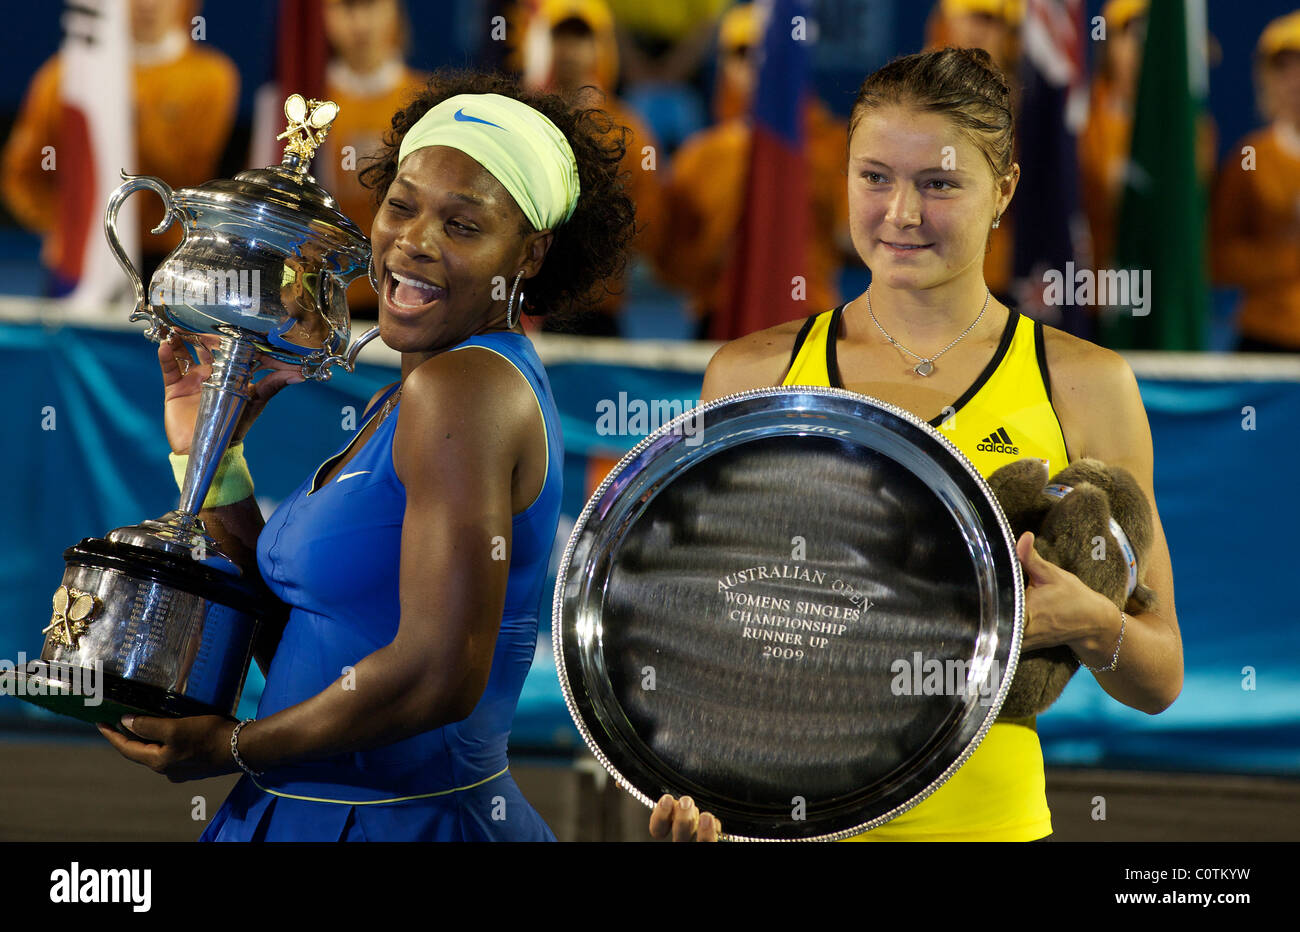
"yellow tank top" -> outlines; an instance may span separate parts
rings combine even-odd
[[[1028,841],[1048,836],[1052,830],[1045,792],[1044,764],[1041,748],[1032,720],[998,720],[966,763],[928,798],[886,824],[847,840],[854,841],[926,840],[931,841]],[[1044,459],[1053,474],[1069,463],[1062,429],[1052,406],[1042,324],[1012,310],[993,358],[969,388],[951,405],[952,410],[929,423],[944,432],[985,478],[1001,466],[1026,456]],[[788,372],[781,384],[842,387],[836,351],[844,305],[832,310],[810,316],[797,336]]]

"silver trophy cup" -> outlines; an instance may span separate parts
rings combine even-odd
[[[360,348],[379,332],[373,327],[351,346],[346,286],[369,268],[370,252],[367,235],[339,211],[333,198],[307,173],[309,161],[339,109],[332,101],[307,101],[295,94],[285,104],[288,142],[282,164],[175,191],[157,177],[127,175],[109,199],[104,223],[107,240],[135,288],[136,308],[130,319],[151,322],[145,336],[158,343],[175,333],[191,343],[203,335],[218,335],[211,375],[204,383],[179,507],[160,518],[110,531],[104,538],[87,538],[65,551],[66,571],[56,592],[40,661],[27,665],[25,699],[84,720],[114,722],[126,710],[156,715],[235,714],[251,655],[261,603],[256,590],[208,532],[199,513],[249,395],[259,355],[300,366],[305,378],[327,381],[335,364],[350,372]],[[157,192],[167,211],[154,234],[180,223],[184,238],[154,273],[148,293],[120,243],[115,227],[122,202],[141,188]],[[99,670],[103,701],[90,705],[66,688],[76,668]]]

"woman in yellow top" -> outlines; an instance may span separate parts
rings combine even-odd
[[[1047,459],[1053,472],[1075,459],[1089,456],[1130,470],[1153,504],[1155,535],[1146,570],[1159,599],[1158,610],[1124,617],[1108,600],[1034,552],[1032,533],[1016,542],[1028,586],[1023,651],[1067,643],[1089,668],[1114,668],[1095,675],[1099,685],[1119,702],[1155,715],[1170,705],[1181,691],[1183,666],[1168,547],[1154,506],[1151,434],[1134,375],[1121,355],[1031,320],[991,298],[982,270],[989,230],[1008,207],[1020,175],[1012,158],[1012,118],[1007,85],[985,51],[949,49],[898,59],[867,78],[859,92],[850,120],[848,171],[850,226],[855,248],[874,276],[868,291],[838,308],[758,332],[724,345],[708,364],[702,394],[705,401],[759,387],[786,384],[832,385],[867,394],[911,411],[947,433],[985,477],[1004,463],[1027,456]],[[860,838],[864,840],[1036,840],[1051,833],[1042,754],[1032,720],[998,721],[962,768],[921,804]],[[713,815],[699,813],[689,798],[664,797],[651,815],[650,830],[657,837],[716,839],[720,827]]]

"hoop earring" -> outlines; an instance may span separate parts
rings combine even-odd
[[[507,309],[507,325],[509,329],[513,329],[517,321],[516,307],[515,302],[517,293],[519,298],[518,309],[521,312],[524,299],[523,293],[518,290],[523,274],[523,270],[520,270],[517,275],[512,287],[511,293],[509,297]]]
[[[377,282],[373,266],[373,255],[369,261],[367,270],[369,280],[376,295],[380,295],[380,288]]]

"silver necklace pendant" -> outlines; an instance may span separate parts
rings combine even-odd
[[[982,318],[991,298],[991,292],[986,288],[986,298],[979,314],[973,322],[956,338],[938,353],[928,359],[924,359],[901,344],[887,332],[883,328],[875,317],[870,298],[870,286],[864,292],[870,317],[877,328],[890,344],[895,346],[914,358],[921,360],[913,369],[916,374],[923,377],[929,376],[934,370],[933,361],[945,353],[972,331]]]

